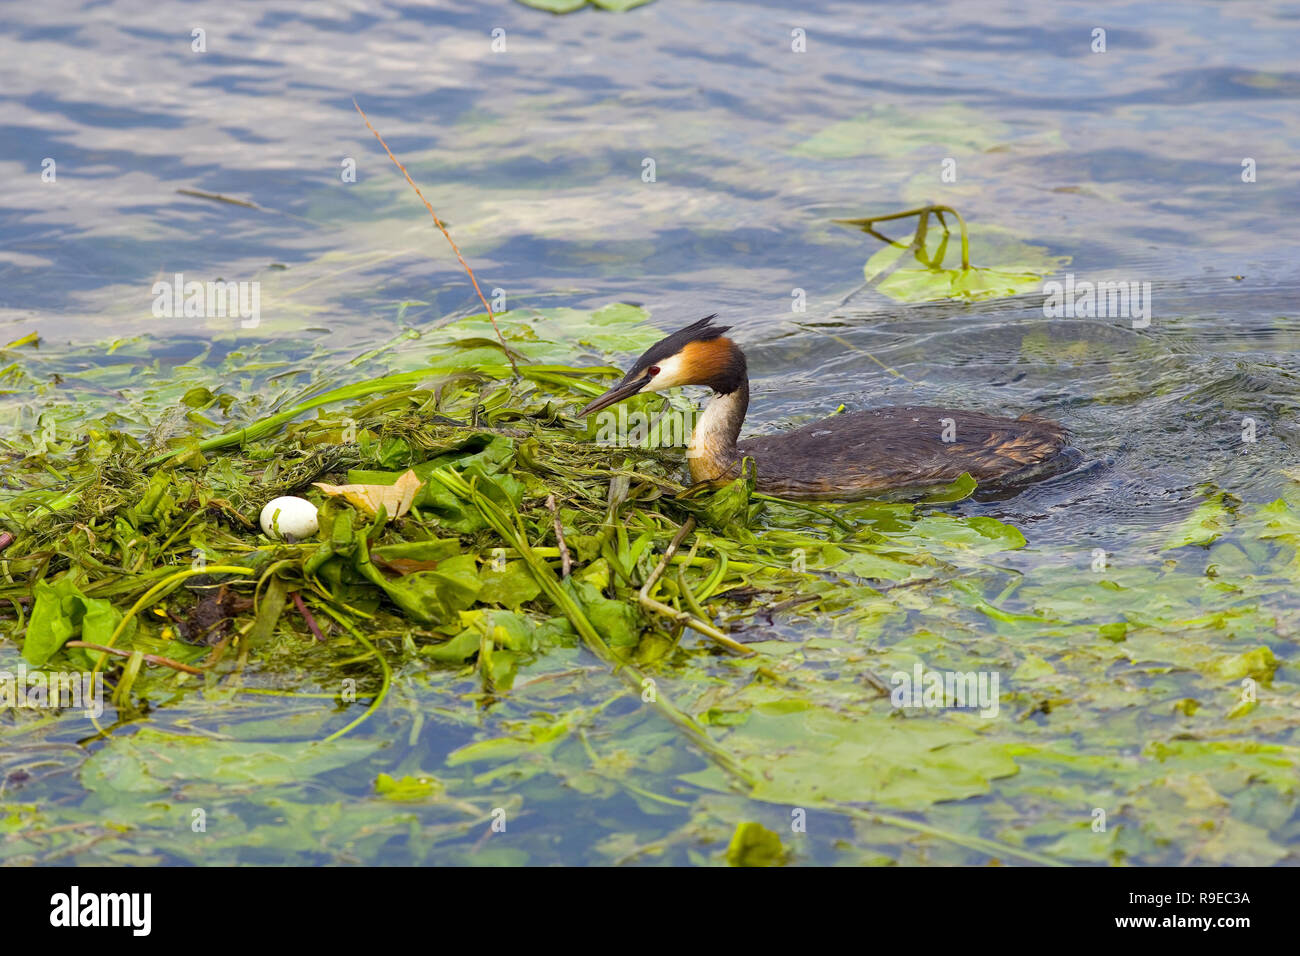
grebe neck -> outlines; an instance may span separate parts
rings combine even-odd
[[[737,442],[749,403],[749,387],[747,381],[732,391],[715,394],[701,414],[693,431],[687,452],[689,471],[694,482],[708,481],[722,476],[735,464],[737,456]]]

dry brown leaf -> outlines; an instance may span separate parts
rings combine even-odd
[[[340,495],[356,507],[373,517],[382,505],[390,517],[400,517],[408,512],[418,491],[424,484],[415,474],[413,470],[408,470],[391,485],[350,484],[341,486],[318,482],[312,483],[324,493],[331,496]]]

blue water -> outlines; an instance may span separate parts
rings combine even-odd
[[[241,334],[361,352],[406,329],[481,310],[463,271],[352,105],[360,102],[446,223],[487,291],[500,288],[510,307],[642,303],[665,330],[717,311],[747,349],[755,387],[749,427],[763,431],[846,404],[934,402],[1053,415],[1069,425],[1088,466],[1010,500],[962,505],[1034,530],[1035,553],[1006,558],[1020,568],[1072,546],[1144,553],[1191,509],[1209,481],[1255,503],[1284,491],[1298,456],[1300,180],[1300,6],[1283,3],[775,3],[660,0],[622,15],[593,9],[556,17],[507,0],[445,3],[189,3],[130,0],[54,3],[0,5],[0,344],[37,331],[46,349],[148,334],[161,355],[189,356],[198,341],[231,335],[223,321],[153,317],[153,283],[172,277],[263,281],[263,327]],[[956,206],[975,230],[975,265],[1017,265],[1017,242],[1081,277],[1151,283],[1152,324],[1139,330],[1123,319],[1045,318],[1040,294],[986,303],[901,305],[864,282],[863,265],[880,244],[831,220],[891,212],[930,201]],[[423,745],[428,766],[473,736],[461,727]],[[1243,415],[1261,422],[1260,445],[1245,455],[1235,438]],[[572,836],[554,859],[583,860],[589,847]],[[179,189],[223,195],[258,208],[180,194]],[[1037,331],[1053,344],[1038,354],[1024,344]],[[802,290],[807,309],[792,312],[792,291]],[[806,52],[792,51],[793,30],[805,34]],[[1093,52],[1095,29],[1105,30],[1105,52]],[[505,51],[492,50],[494,29],[504,30]]]

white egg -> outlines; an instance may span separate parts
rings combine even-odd
[[[315,534],[318,529],[318,510],[311,502],[299,497],[291,496],[283,496],[272,500],[263,509],[260,516],[260,526],[267,536],[274,539],[301,540]]]

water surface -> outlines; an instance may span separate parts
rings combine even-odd
[[[43,357],[75,383],[110,343],[142,335],[163,365],[277,341],[284,355],[346,358],[481,308],[455,258],[352,108],[359,101],[445,220],[482,283],[514,309],[640,303],[664,331],[717,311],[747,350],[754,383],[749,428],[768,432],[847,406],[907,402],[1044,414],[1068,424],[1082,465],[1009,499],[961,502],[950,514],[993,516],[1024,531],[1028,547],[991,557],[971,575],[1007,615],[1067,616],[1072,628],[996,619],[947,588],[873,623],[776,617],[771,641],[835,682],[846,646],[864,649],[878,672],[911,665],[999,668],[1012,683],[1002,725],[978,733],[1020,745],[1017,774],[992,776],[980,794],[927,805],[863,801],[1077,862],[1294,863],[1300,832],[1293,787],[1247,783],[1262,775],[1241,748],[1263,743],[1286,773],[1300,767],[1295,702],[1296,574],[1287,543],[1250,524],[1259,507],[1282,497],[1297,505],[1300,229],[1299,8],[1291,4],[773,3],[661,0],[627,13],[552,16],[515,3],[196,3],[115,1],[5,6],[0,13],[0,343],[39,332]],[[39,827],[115,811],[132,830],[80,846],[34,834],[15,845],[14,858],[170,862],[700,862],[720,860],[736,823],[754,819],[788,835],[789,808],[682,783],[703,761],[630,699],[609,706],[596,748],[644,768],[668,802],[621,789],[565,751],[531,771],[456,778],[523,813],[509,840],[435,831],[441,810],[411,811],[423,824],[358,833],[343,818],[376,814],[375,774],[445,773],[446,754],[536,714],[602,704],[610,687],[571,682],[553,697],[525,693],[469,723],[438,709],[454,678],[414,677],[363,731],[354,761],[214,800],[231,826],[191,852],[164,836],[167,816],[97,784],[70,743],[87,735],[74,717],[47,731],[59,772],[7,784],[4,801],[57,807]],[[1151,284],[1152,319],[1045,317],[1041,293],[975,303],[899,304],[863,280],[876,240],[832,221],[933,203],[954,205],[972,225],[974,263]],[[989,855],[857,819],[813,812],[807,834],[785,837],[804,862],[984,862]],[[342,724],[342,716],[293,700],[271,707],[192,701],[154,710],[155,724],[278,742],[311,739]],[[152,286],[172,276],[262,282],[262,324],[154,318]],[[1228,720],[1239,691],[1234,669],[1210,666],[1266,645],[1280,662],[1255,712]],[[1223,541],[1171,547],[1190,515],[1223,491]],[[6,766],[29,765],[22,721],[7,721]],[[10,431],[34,428],[40,410],[17,398],[3,420]],[[1147,748],[1205,746],[1166,774]],[[1135,631],[1125,646],[1097,636],[1096,628],[1127,619]],[[1090,837],[1093,807],[1110,807],[1110,837]],[[537,673],[593,664],[576,651]],[[1185,698],[1200,699],[1202,725],[1174,709]],[[257,208],[178,193],[181,189],[231,196]],[[575,344],[573,364],[597,364],[602,356]],[[1097,590],[1099,548],[1115,588]],[[1199,591],[1218,576],[1237,596]],[[790,50],[794,29],[806,33],[806,53]]]

